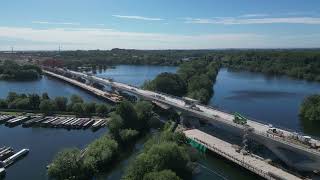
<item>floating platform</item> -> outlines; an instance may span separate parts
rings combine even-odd
[[[108,119],[101,119],[83,118],[79,118],[67,116],[49,116],[45,117],[39,116],[20,116],[16,117],[7,115],[0,115],[0,122],[2,122],[6,124],[6,126],[13,127],[22,124],[22,127],[26,128],[29,127],[42,127],[55,128],[76,129],[87,129],[91,127],[93,131],[94,130],[97,130],[105,126],[106,126]],[[0,147],[0,151],[1,153],[1,149]],[[1,159],[1,155],[0,153],[0,157]]]

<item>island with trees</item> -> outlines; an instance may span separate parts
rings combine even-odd
[[[183,63],[180,65],[177,73],[164,73],[160,74],[153,80],[145,82],[146,83],[142,86],[146,89],[154,91],[157,91],[177,96],[187,96],[196,100],[198,100],[202,103],[207,103],[213,95],[213,85],[216,80],[220,67],[220,63],[215,61],[210,61],[204,58]]]
[[[41,78],[42,71],[41,68],[35,65],[28,64],[24,65],[20,65],[13,61],[7,60],[0,64],[0,79],[3,80],[15,80],[20,81],[35,80]]]

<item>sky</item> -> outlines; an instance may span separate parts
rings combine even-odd
[[[320,0],[314,0],[0,0],[0,51],[13,50],[56,50],[61,46],[62,50],[91,50],[95,49],[106,50],[114,48],[139,49],[214,49],[237,48],[320,48]]]

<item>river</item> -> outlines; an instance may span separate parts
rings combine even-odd
[[[299,120],[298,115],[299,106],[305,96],[319,92],[320,88],[320,84],[291,79],[286,77],[269,77],[259,73],[245,72],[233,72],[226,69],[221,69],[219,73],[214,87],[215,93],[208,104],[216,106],[226,110],[240,112],[243,114],[260,120],[265,122],[299,131],[309,132],[317,136],[315,127],[306,129]],[[27,157],[8,169],[7,179],[46,179],[46,174],[45,167],[59,150],[69,147],[83,147],[108,130],[103,129],[97,132],[77,130],[72,131],[53,129],[31,128],[21,128],[23,127],[9,128],[0,125],[0,146],[4,145],[13,147],[17,150],[23,148],[30,148],[30,153]],[[4,98],[9,91],[13,91],[27,93],[39,93],[48,92],[51,97],[60,96],[69,96],[72,94],[78,94],[88,101],[102,102],[102,101],[87,93],[77,88],[51,78],[43,77],[41,80],[28,82],[14,82],[0,81],[0,98]],[[168,66],[138,66],[120,65],[113,69],[107,69],[106,71],[98,72],[97,76],[104,77],[110,77],[117,81],[138,86],[142,85],[145,80],[151,80],[157,75],[162,72],[176,72],[177,68]],[[202,164],[201,173],[195,175],[194,179],[198,180],[207,179],[223,179],[222,177],[229,179],[256,179],[256,176],[212,154],[201,155],[200,162]],[[105,177],[105,179],[119,179],[129,161],[124,161]],[[142,148],[136,148],[137,151]]]

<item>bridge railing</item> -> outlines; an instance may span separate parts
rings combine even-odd
[[[268,174],[268,172],[262,170],[255,167],[248,163],[243,160],[240,160],[229,154],[223,151],[222,151],[214,146],[203,141],[195,137],[192,138],[192,139],[197,142],[205,146],[211,150],[224,157],[228,159],[231,159],[231,161],[235,162],[235,163],[240,165],[253,172],[254,172],[259,175],[267,179],[272,179]]]
[[[218,111],[231,115],[233,115],[234,112],[229,111],[217,106],[211,106],[199,104],[200,105],[213,110]],[[308,135],[306,134],[305,134],[301,131],[294,130],[286,127],[281,126],[277,124],[273,124],[274,127],[290,132],[297,132],[301,135]],[[155,92],[164,96],[167,96],[184,102],[184,99],[181,97],[176,96],[172,95],[157,91],[155,91]],[[263,125],[268,125],[268,122],[262,121],[255,118],[249,117],[251,116],[243,115],[245,116],[251,121],[253,121],[259,123]],[[76,74],[78,76],[80,76],[78,72],[76,73],[75,73],[72,71],[67,71],[63,69],[56,69],[50,68],[47,70],[53,71],[58,70],[59,72],[64,71],[64,72]],[[317,140],[320,141],[320,139],[319,137],[311,136],[312,138]],[[140,88],[132,85],[127,85],[127,86],[136,88]],[[81,73],[81,74],[85,75],[86,78],[88,75]],[[103,79],[105,79],[102,77],[98,77]],[[144,95],[142,94],[140,93],[140,95]],[[82,77],[84,77],[83,75]],[[308,136],[310,136],[309,134]]]

